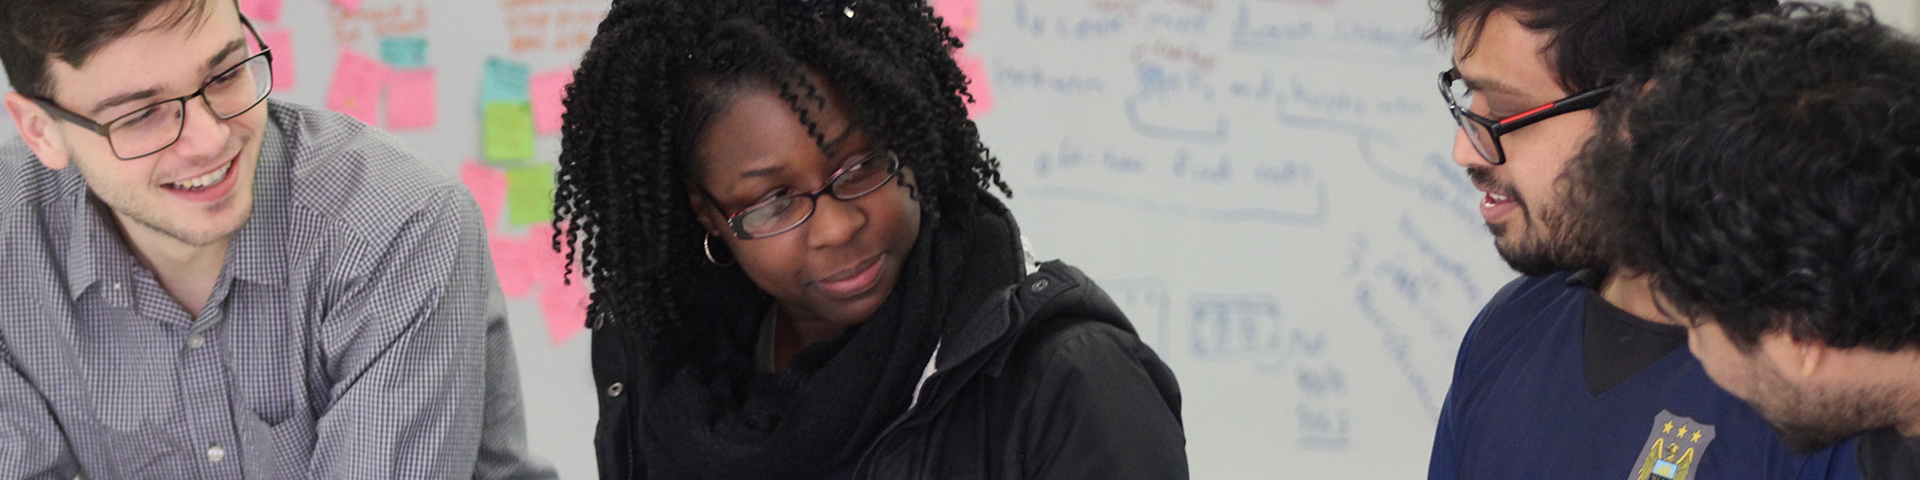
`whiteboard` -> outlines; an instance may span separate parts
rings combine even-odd
[[[1179,378],[1194,479],[1332,478],[1422,479],[1434,423],[1447,388],[1457,342],[1481,305],[1514,274],[1497,259],[1476,209],[1480,197],[1449,158],[1453,127],[1437,94],[1436,76],[1449,65],[1444,49],[1421,39],[1430,18],[1425,0],[987,0],[942,2],[942,11],[969,38],[960,56],[984,101],[976,119],[1015,194],[1008,202],[1038,258],[1060,258],[1085,270],[1112,295]],[[604,0],[362,0],[352,13],[330,0],[244,0],[282,6],[279,21],[255,20],[264,32],[287,32],[292,42],[275,60],[292,66],[293,85],[275,91],[275,99],[325,107],[341,51],[379,59],[383,37],[425,37],[436,90],[432,127],[395,129],[395,136],[451,176],[481,155],[481,77],[489,57],[519,62],[535,73],[566,69],[576,62],[609,4]],[[597,413],[585,334],[551,329],[538,298],[550,285],[537,283],[508,300],[524,391],[531,449],[570,478],[594,478],[592,434]],[[1920,15],[1914,0],[1872,2],[1884,21],[1910,31]],[[534,163],[551,163],[559,152],[557,134],[537,135]],[[527,228],[504,224],[491,229],[494,240],[527,241]],[[391,111],[374,122],[390,128]]]

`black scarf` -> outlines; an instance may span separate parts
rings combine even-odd
[[[697,479],[818,478],[857,460],[878,435],[903,413],[947,322],[965,320],[991,293],[1019,280],[1023,255],[1012,218],[997,200],[985,197],[970,213],[927,216],[896,288],[873,316],[833,341],[810,346],[794,358],[787,371],[775,376],[755,372],[752,361],[754,341],[732,341],[717,366],[680,371],[646,394],[638,426],[639,448],[649,479]],[[757,331],[760,309],[723,309],[733,311],[728,318],[701,319],[743,326],[738,331]]]

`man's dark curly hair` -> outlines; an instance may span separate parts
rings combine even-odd
[[[1770,13],[1744,19],[1722,18],[1703,26],[1663,59],[1649,88],[1626,120],[1626,139],[1614,139],[1609,161],[1592,162],[1596,215],[1621,229],[1607,249],[1626,267],[1653,274],[1655,288],[1683,315],[1709,314],[1741,348],[1751,349],[1761,335],[1779,331],[1839,348],[1866,347],[1887,351],[1920,346],[1920,43],[1875,22],[1869,10],[1790,3]]]
[[[1476,36],[1491,14],[1502,9],[1510,9],[1519,15],[1522,24],[1528,28],[1549,33],[1552,41],[1547,47],[1558,73],[1560,87],[1569,92],[1579,92],[1610,85],[1633,75],[1643,75],[1652,69],[1658,55],[1690,29],[1722,13],[1745,15],[1767,10],[1777,4],[1777,0],[1428,0],[1435,17],[1428,37],[1453,39],[1463,33]],[[1477,38],[1468,37],[1469,50],[1462,55],[1470,55]]]
[[[961,45],[923,0],[620,0],[611,7],[566,92],[562,148],[557,175],[554,249],[567,248],[593,286],[588,314],[589,326],[618,325],[640,336],[651,365],[681,364],[721,327],[687,312],[695,297],[763,298],[736,268],[717,268],[708,263],[701,247],[707,232],[698,224],[686,190],[697,139],[710,120],[743,87],[770,86],[787,100],[824,151],[824,137],[815,122],[829,87],[850,105],[851,127],[865,131],[878,147],[892,150],[915,175],[913,190],[929,220],[937,223],[940,213],[969,208],[992,186],[1010,195],[966,110],[968,82],[950,56]],[[829,85],[819,85],[809,78],[824,78]]]

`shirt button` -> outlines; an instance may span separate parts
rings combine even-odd
[[[186,340],[186,346],[190,349],[199,349],[204,345],[205,341],[203,336],[199,334],[193,334]]]
[[[217,445],[213,445],[207,451],[207,457],[209,462],[219,462],[224,459],[226,453],[224,449]]]
[[[609,397],[617,397],[621,395],[624,388],[622,383],[617,382],[612,384],[607,388],[606,392]]]

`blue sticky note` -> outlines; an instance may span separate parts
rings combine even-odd
[[[383,62],[396,69],[410,69],[426,67],[428,62],[426,53],[427,39],[420,37],[382,37],[380,50]]]
[[[511,102],[530,102],[529,85],[530,69],[526,64],[496,57],[490,57],[486,64],[482,82],[481,101],[486,102],[504,101]]]

